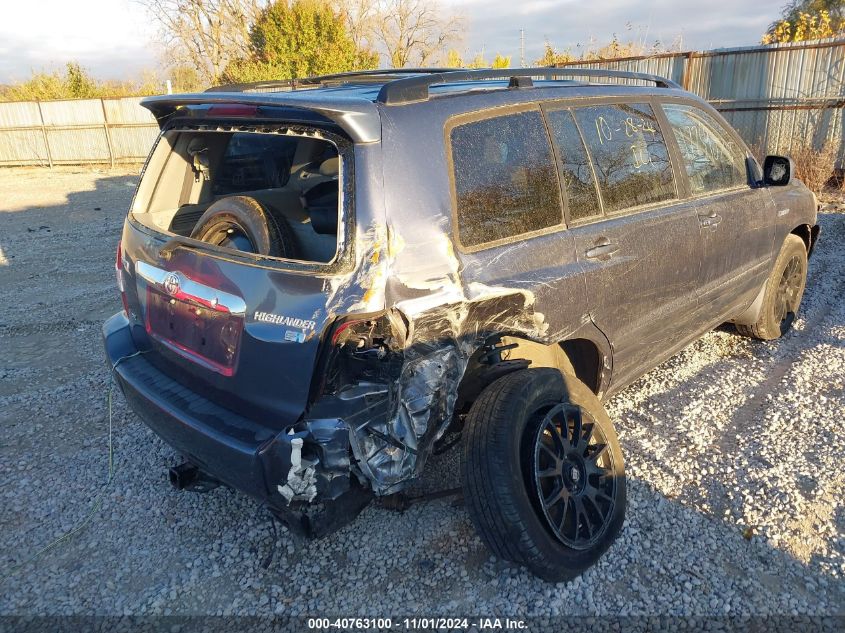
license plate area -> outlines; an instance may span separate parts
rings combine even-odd
[[[216,309],[189,299],[179,298],[163,293],[148,285],[147,297],[146,330],[151,337],[177,354],[225,376],[232,376],[235,371],[243,328],[243,317],[224,310]]]

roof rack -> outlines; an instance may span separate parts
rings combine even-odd
[[[527,88],[533,86],[531,78],[538,77],[549,79],[578,76],[589,77],[607,77],[617,79],[631,79],[652,82],[659,88],[682,89],[678,84],[668,79],[652,74],[625,71],[590,68],[564,68],[542,67],[538,68],[461,70],[436,71],[397,79],[384,84],[379,93],[377,100],[385,105],[394,105],[427,100],[429,96],[429,87],[433,85],[482,80],[509,79],[511,88]]]
[[[441,74],[455,70],[448,68],[398,68],[396,69],[384,69],[353,71],[296,79],[263,81],[247,83],[233,83],[209,88],[204,92],[245,92],[251,90],[293,89],[356,82],[375,82],[402,79],[410,75]]]

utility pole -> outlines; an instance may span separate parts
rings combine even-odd
[[[524,29],[520,29],[520,66],[524,68],[525,66],[525,46],[524,33]]]

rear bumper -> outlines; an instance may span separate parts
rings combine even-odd
[[[321,463],[324,451],[330,448],[336,452],[339,444],[348,446],[348,427],[339,419],[333,424],[326,420],[314,421],[320,423],[316,429],[309,422],[297,425],[298,432],[292,433],[268,428],[235,412],[219,406],[188,389],[153,366],[136,347],[130,333],[130,325],[124,314],[120,313],[107,320],[103,327],[105,351],[115,379],[132,410],[158,435],[206,473],[223,482],[273,506],[287,506],[287,501],[280,493],[278,486],[287,482],[292,460],[292,439],[301,438],[304,444],[303,459],[311,457],[317,474],[317,490],[320,495],[334,496],[343,485],[336,472],[326,472]]]

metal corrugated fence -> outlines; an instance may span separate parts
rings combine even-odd
[[[97,163],[141,162],[145,159],[158,133],[158,126],[151,113],[139,105],[141,98],[115,98],[33,102],[18,102],[0,103],[0,165],[41,165]]]
[[[769,153],[787,153],[810,144],[818,150],[830,141],[838,147],[838,166],[845,166],[845,146],[842,132],[845,113],[845,39],[833,39],[717,50],[702,52],[685,52],[606,60],[573,62],[562,66],[612,69],[653,73],[669,78],[712,103],[738,131],[753,148]]]

